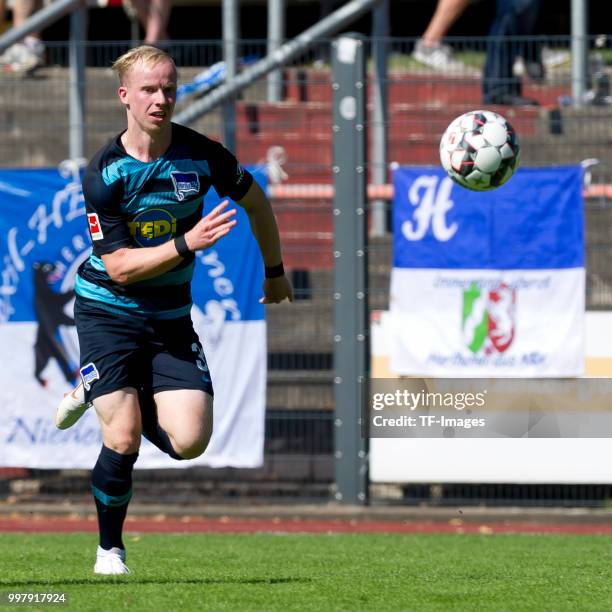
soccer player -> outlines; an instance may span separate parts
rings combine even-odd
[[[84,173],[83,188],[93,252],[79,269],[75,284],[75,320],[80,344],[81,384],[61,401],[55,418],[59,429],[71,427],[92,403],[100,421],[103,445],[92,475],[92,491],[97,509],[100,538],[94,572],[101,574],[128,574],[121,531],[132,492],[132,470],[138,456],[141,434],[176,460],[196,458],[205,451],[213,429],[213,390],[204,353],[191,321],[191,280],[195,263],[194,253],[209,248],[235,226],[235,213],[226,200],[202,217],[203,197],[212,185],[221,197],[231,197],[245,209],[265,263],[264,304],[292,300],[292,287],[284,274],[278,229],[270,204],[248,171],[220,144],[172,121],[178,77],[174,62],[163,50],[143,45],[124,54],[112,65],[119,78],[118,96],[127,113],[127,128],[94,156]]]

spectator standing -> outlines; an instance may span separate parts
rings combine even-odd
[[[31,74],[38,68],[44,64],[45,48],[39,33],[28,35],[21,41],[8,48],[0,57],[0,69],[4,72],[12,72],[27,75]],[[12,12],[13,12],[13,27],[19,27],[25,23],[28,18],[41,8],[41,0],[14,0]]]
[[[541,7],[541,0],[496,0],[496,12],[489,33],[483,78],[482,99],[483,104],[494,104],[518,106],[537,106],[538,101],[522,96],[522,84],[520,76],[515,76],[513,68],[518,57],[523,57],[527,65],[541,67],[541,51],[536,44],[528,45],[516,38],[533,34]],[[530,73],[533,79],[535,74]],[[538,77],[543,78],[543,73]]]

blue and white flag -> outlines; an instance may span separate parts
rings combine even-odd
[[[516,377],[577,376],[584,371],[584,312],[585,308],[584,231],[581,167],[522,168],[505,186],[490,192],[471,192],[455,184],[437,167],[401,167],[394,174],[394,233],[391,307],[394,335],[390,358],[390,369],[400,375],[451,377],[508,376]]]
[[[54,427],[55,408],[63,395],[77,383],[78,343],[73,317],[73,283],[78,267],[91,252],[78,165],[67,161],[58,169],[0,170],[0,396],[0,465],[39,468],[92,468],[102,443],[94,410],[87,411],[78,423],[64,432]],[[215,389],[214,433],[205,455],[188,462],[175,462],[144,440],[137,467],[188,467],[193,465],[259,467],[263,462],[266,373],[266,330],[262,297],[263,264],[245,212],[238,206],[237,224],[231,232],[210,249],[197,255],[193,286],[193,321],[205,350]],[[220,200],[212,188],[204,200],[207,212]],[[265,176],[254,171],[255,180],[265,188]]]

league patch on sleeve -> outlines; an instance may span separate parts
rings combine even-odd
[[[88,213],[87,217],[91,236],[94,241],[100,240],[104,238],[104,236],[99,220],[97,213]]]
[[[89,391],[93,382],[100,379],[98,371],[94,363],[90,363],[80,368],[80,372],[83,383],[86,390]]]

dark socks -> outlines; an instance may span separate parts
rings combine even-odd
[[[92,474],[92,490],[97,510],[100,536],[100,546],[107,550],[116,547],[124,549],[122,539],[122,529],[128,506],[132,493],[132,471],[139,453],[123,455],[103,446]]]
[[[167,454],[174,459],[183,461],[183,457],[177,454],[172,445],[168,435],[160,426],[157,417],[157,411],[151,395],[140,390],[138,395],[140,405],[142,421],[142,433],[148,440],[163,452]]]

